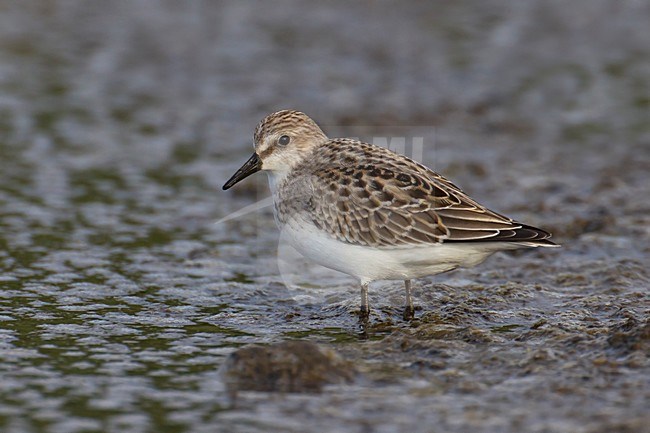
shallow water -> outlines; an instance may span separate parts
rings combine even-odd
[[[388,3],[262,4],[144,0],[134,3],[0,2],[0,429],[4,432],[258,431],[639,432],[648,428],[650,400],[650,270],[650,134],[648,118],[648,6],[637,2],[458,2],[434,5],[416,1],[398,9]],[[334,135],[406,138],[406,153],[418,156],[417,139],[423,139],[422,161],[444,173],[480,201],[501,212],[552,231],[563,249],[497,254],[481,266],[416,282],[417,321],[401,322],[401,284],[381,282],[371,286],[372,317],[366,336],[357,324],[358,290],[348,277],[300,262],[281,244],[269,207],[220,224],[214,222],[269,195],[263,174],[224,193],[219,187],[250,154],[252,130],[263,114],[284,107],[303,109]],[[288,340],[313,341],[355,366],[354,380],[307,393],[238,390],[235,401],[224,382],[223,367],[228,355],[250,343],[269,345]]]

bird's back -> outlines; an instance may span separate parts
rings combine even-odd
[[[319,146],[295,168],[282,185],[276,203],[278,215],[298,214],[331,237],[349,244],[381,248],[400,248],[445,243],[505,242],[522,246],[555,246],[548,232],[513,220],[490,210],[476,202],[450,181],[421,164],[385,148],[349,139],[332,139]]]

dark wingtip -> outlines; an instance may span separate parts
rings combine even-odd
[[[516,222],[512,224],[520,227],[501,230],[494,236],[487,237],[476,239],[469,239],[447,240],[445,242],[493,242],[516,243],[526,244],[530,246],[551,247],[560,247],[561,245],[557,244],[549,239],[552,235],[548,232],[542,229],[532,226]]]
[[[514,236],[507,240],[514,242],[523,242],[527,243],[531,246],[548,247],[559,247],[562,246],[550,240],[552,234],[549,232],[539,228],[532,226],[521,224],[521,228],[516,230]]]
[[[516,223],[522,227],[513,230],[514,234],[501,240],[512,242],[527,242],[536,246],[560,247],[559,245],[549,239],[552,237],[551,233],[539,228],[524,224]],[[499,240],[497,236],[494,240]]]

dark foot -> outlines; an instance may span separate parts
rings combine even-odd
[[[414,314],[415,310],[413,306],[407,306],[404,308],[403,315],[403,320],[408,321],[409,321],[414,319]]]

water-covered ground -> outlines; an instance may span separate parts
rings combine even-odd
[[[51,432],[307,432],[643,432],[650,426],[650,119],[649,6],[641,1],[561,1],[364,2],[183,2],[156,0],[88,2],[62,1],[0,1],[0,431],[10,433]],[[224,193],[219,187],[250,154],[253,128],[264,115],[279,108],[299,108],[314,117],[328,133],[378,141],[403,137],[406,153],[441,171],[490,208],[552,231],[563,248],[499,254],[478,267],[416,282],[417,320],[401,322],[402,285],[382,281],[371,286],[372,317],[365,335],[357,324],[358,290],[348,277],[301,263],[281,244],[268,207],[219,224],[214,222],[269,195],[261,174]],[[227,357],[250,342],[263,345]]]

